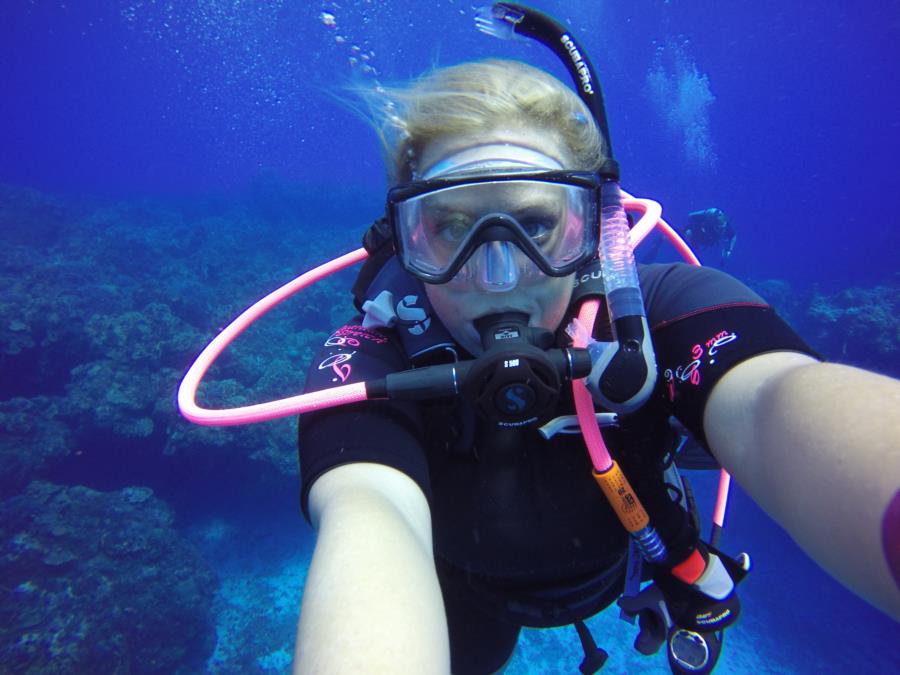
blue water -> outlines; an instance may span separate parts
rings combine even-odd
[[[207,616],[213,649],[192,660],[168,653],[156,672],[265,672],[286,670],[313,536],[299,514],[292,424],[284,420],[249,429],[199,430],[176,417],[172,401],[178,380],[195,353],[228,319],[260,295],[316,263],[357,246],[362,230],[382,209],[385,184],[376,137],[353,110],[346,86],[400,82],[430,67],[492,56],[519,58],[566,77],[551,55],[537,45],[494,41],[472,30],[473,6],[460,0],[231,3],[106,2],[78,3],[8,1],[0,24],[0,432],[4,501],[22,497],[31,479],[111,493],[143,485],[172,510],[172,551],[194,550],[219,581]],[[677,227],[691,210],[717,205],[731,216],[739,237],[728,271],[752,283],[786,281],[774,300],[823,354],[898,376],[897,318],[899,230],[891,210],[900,142],[900,90],[892,69],[900,60],[900,1],[872,2],[859,11],[842,2],[568,2],[532,2],[570,25],[601,73],[613,140],[627,190],[657,199]],[[745,616],[730,634],[718,673],[900,672],[897,624],[845,591],[817,567],[737,489],[725,548],[751,551],[758,566],[743,589]],[[42,655],[108,665],[129,651],[114,639],[94,662],[90,635],[125,629],[122,593],[78,592],[74,579],[101,568],[66,558],[91,540],[55,514],[58,521],[26,524],[3,517],[6,579],[1,648],[17,673]],[[345,277],[300,298],[249,332],[213,373],[210,400],[295,393],[316,341],[351,312]],[[527,632],[509,672],[573,672],[578,661],[574,630]],[[668,672],[662,657],[643,658],[630,648],[634,630],[609,613],[592,621],[598,642],[610,652],[609,672]],[[131,583],[149,571],[143,558],[128,552],[120,566]],[[57,619],[69,602],[89,616],[81,631]],[[701,505],[713,500],[712,476],[699,476]],[[95,540],[112,541],[119,525],[110,518]],[[151,509],[128,492],[115,503]],[[169,640],[144,626],[141,640]]]

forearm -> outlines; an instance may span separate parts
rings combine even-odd
[[[424,537],[395,506],[374,491],[355,489],[323,513],[313,559],[305,585],[299,625],[295,669],[296,673],[358,673],[362,672],[427,673],[449,672],[449,649],[443,603],[431,552],[430,531]]]
[[[837,364],[805,363],[764,381],[761,392],[746,391],[760,379],[749,377],[742,382],[741,365],[734,369],[735,380],[727,386],[734,397],[745,397],[746,406],[713,395],[707,410],[706,429],[712,450],[748,492],[822,567],[854,591],[894,617],[900,619],[900,590],[891,572],[885,550],[885,512],[900,487],[900,381]],[[790,359],[790,354],[772,356]]]

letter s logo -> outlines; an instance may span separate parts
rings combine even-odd
[[[423,308],[414,306],[419,297],[413,295],[407,295],[397,304],[396,313],[399,318],[404,321],[413,322],[413,325],[407,327],[407,330],[413,335],[421,335],[429,328],[431,321]]]
[[[507,402],[507,411],[511,413],[522,412],[528,403],[519,395],[516,387],[509,387],[505,393],[505,398]]]

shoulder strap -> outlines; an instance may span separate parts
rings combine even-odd
[[[362,312],[362,305],[368,298],[367,294],[370,286],[386,263],[393,255],[393,244],[386,218],[382,217],[375,221],[366,231],[361,242],[369,255],[363,264],[351,289],[357,310]]]
[[[593,259],[583,266],[576,272],[574,284],[574,289],[570,304],[575,307],[580,307],[581,303],[590,297],[605,297],[605,291],[603,281],[602,265],[599,259]]]
[[[456,350],[456,344],[431,307],[423,283],[405,271],[395,256],[389,256],[374,273],[369,284],[358,297],[360,309],[365,314],[363,307],[369,300],[378,306],[378,313],[383,322],[386,316],[389,320],[380,324],[392,326],[407,356],[412,360],[440,349]]]

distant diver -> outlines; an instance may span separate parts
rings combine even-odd
[[[688,216],[687,227],[685,231],[685,238],[693,249],[705,249],[720,248],[720,266],[724,264],[732,256],[736,240],[736,232],[727,215],[720,209],[715,207],[691,212]]]

